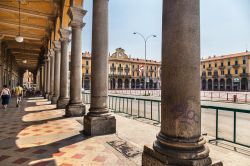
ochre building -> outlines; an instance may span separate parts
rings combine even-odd
[[[250,88],[250,79],[249,75],[250,71],[250,52],[246,51],[246,52],[232,54],[228,55],[218,56],[209,57],[201,60],[201,66],[200,64],[201,72],[201,89],[203,90],[216,91],[220,90],[221,91],[248,91]]]
[[[160,79],[160,62],[152,60],[146,60],[136,58],[132,58],[128,56],[125,52],[125,50],[121,48],[117,48],[113,54],[109,56],[108,70],[109,76],[109,89],[145,89],[145,78],[146,80],[146,89],[160,89],[161,82]],[[88,51],[83,54],[82,66],[83,68],[83,81],[84,89],[90,89],[91,85],[90,86],[91,72],[91,55]],[[146,67],[146,71],[144,70]],[[141,71],[140,69],[141,66]]]

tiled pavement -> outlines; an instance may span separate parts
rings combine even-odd
[[[111,165],[135,165],[129,160],[128,160],[106,143],[106,141],[115,139],[114,135],[90,138],[82,136],[81,132],[83,128],[76,118],[63,118],[64,110],[55,109],[55,105],[49,105],[49,103],[42,99],[40,100],[31,100],[23,101],[21,108],[17,109],[13,102],[6,111],[0,108],[0,165],[3,166],[21,165],[48,166],[52,166],[56,165],[61,166],[85,166]]]
[[[63,118],[64,110],[59,109],[55,109],[55,105],[51,105],[47,100],[35,98],[23,101],[21,108],[15,108],[13,102],[6,111],[0,109],[0,166],[32,165],[37,166],[96,166],[100,165],[111,166],[127,166],[140,165],[141,159],[141,154],[138,155],[132,158],[127,158],[110,146],[107,142],[121,139],[129,142],[136,148],[142,151],[143,145],[152,143],[155,139],[155,134],[159,131],[159,127],[151,124],[145,124],[147,121],[142,122],[129,118],[120,115],[116,115],[117,123],[117,134],[95,137],[85,137],[80,133],[83,129],[82,125],[78,122],[82,122],[83,118]],[[208,144],[211,151],[210,155],[214,159],[223,161],[225,166],[250,166],[250,162],[249,151],[242,154],[221,146],[215,146],[211,144]]]

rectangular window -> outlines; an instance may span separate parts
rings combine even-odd
[[[215,67],[217,67],[217,63],[215,63]]]
[[[86,65],[90,64],[88,63],[90,62],[86,61]]]
[[[228,69],[228,74],[232,74],[230,72],[230,69]]]
[[[246,72],[246,69],[243,69],[243,74],[247,73]]]
[[[155,79],[156,77],[156,72],[155,74]]]
[[[228,66],[230,66],[230,61],[228,61]]]
[[[209,68],[211,68],[211,64],[209,64]]]
[[[205,65],[203,65],[203,69],[205,69]]]
[[[132,65],[133,70],[134,69],[134,65]]]
[[[155,69],[156,71],[156,67],[155,65]]]
[[[222,63],[221,61],[221,67],[225,66],[224,65],[223,61]]]
[[[238,61],[235,61],[235,65],[238,65]]]
[[[238,74],[238,70],[236,68],[235,70],[235,74]]]
[[[210,71],[208,71],[208,76],[211,76],[212,74],[212,72]]]
[[[137,76],[139,76],[139,72],[137,72]]]
[[[87,69],[86,72],[87,75],[89,73]]]
[[[221,70],[221,75],[224,75],[224,70]]]
[[[244,58],[243,60],[243,64],[246,64],[246,60]]]

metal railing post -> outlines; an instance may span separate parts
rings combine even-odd
[[[152,100],[151,102],[151,121],[152,119]]]
[[[236,111],[234,111],[234,133],[233,142],[236,143]]]
[[[218,139],[218,109],[216,109],[216,139]]]

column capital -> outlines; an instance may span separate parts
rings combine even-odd
[[[54,49],[49,49],[49,57],[53,57],[55,53],[54,54]]]
[[[69,37],[71,33],[71,31],[70,30],[61,28],[59,31],[60,31],[60,41],[65,41],[70,42]]]
[[[85,23],[83,23],[83,17],[86,15],[87,11],[82,9],[83,8],[74,7],[70,7],[69,14],[71,21],[70,20],[69,26],[70,26],[74,28],[83,28],[85,25]]]
[[[54,41],[53,43],[55,47],[54,46],[54,51],[60,51],[61,49],[61,42],[59,41]]]

